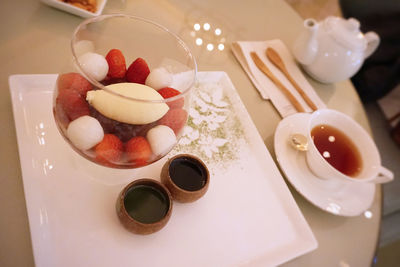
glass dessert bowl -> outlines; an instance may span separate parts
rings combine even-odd
[[[191,89],[195,81],[197,68],[195,59],[183,41],[164,27],[149,20],[133,16],[116,14],[100,16],[83,21],[74,32],[71,43],[74,66],[58,75],[53,102],[53,111],[56,123],[61,134],[74,150],[87,159],[100,165],[116,168],[135,168],[145,166],[163,157],[175,146],[182,134],[183,128],[187,121],[190,102]]]

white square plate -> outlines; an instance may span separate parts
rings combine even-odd
[[[194,91],[189,123],[179,145],[165,158],[149,166],[134,170],[118,170],[101,167],[82,158],[69,147],[59,134],[52,116],[52,92],[58,75],[13,75],[9,79],[28,214],[36,266],[40,267],[49,266],[206,266],[271,266],[278,265],[317,248],[316,240],[257,131],[228,76],[223,72],[203,72],[198,74],[199,83]],[[197,155],[205,161],[211,173],[210,186],[205,196],[191,204],[175,203],[170,221],[160,232],[146,236],[134,235],[125,230],[119,223],[115,209],[117,196],[124,186],[134,179],[146,177],[159,179],[160,169],[168,157],[174,154],[189,152]]]
[[[68,12],[81,17],[88,18],[97,16],[102,14],[105,5],[107,1],[108,0],[97,0],[97,8],[96,12],[90,12],[81,8],[72,5],[68,3],[63,2],[59,0],[42,0],[40,1],[44,3],[55,8]]]

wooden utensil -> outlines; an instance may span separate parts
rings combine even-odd
[[[264,63],[255,52],[251,52],[250,54],[256,66],[274,82],[278,87],[285,95],[293,105],[296,109],[297,111],[301,112],[305,112],[304,108],[301,105],[298,101],[288,89],[276,78]]]
[[[268,58],[286,77],[291,83],[298,92],[303,98],[307,104],[311,107],[313,111],[317,110],[318,108],[296,82],[289,73],[283,61],[277,52],[277,51],[270,47],[268,47],[266,51],[266,54]]]

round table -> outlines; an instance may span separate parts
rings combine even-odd
[[[109,0],[103,13],[119,12],[146,17],[162,24],[182,37],[189,45],[197,58],[199,71],[225,71],[231,79],[266,145],[273,157],[273,136],[275,129],[281,118],[271,103],[262,99],[232,53],[230,47],[232,41],[281,39],[289,48],[302,27],[302,18],[283,1],[265,0],[239,1],[221,0],[217,1],[147,0],[128,1],[124,0]],[[8,76],[14,74],[58,73],[70,57],[69,43],[73,30],[83,19],[47,6],[38,1],[24,0],[18,1],[4,0],[0,12],[1,27],[0,34],[1,81],[0,116],[3,129],[0,133],[1,150],[0,209],[2,215],[0,219],[0,266],[30,266],[34,265],[17,145],[17,141],[8,86]],[[380,227],[382,203],[381,189],[378,185],[373,203],[369,210],[368,216],[361,215],[357,217],[338,217],[323,211],[314,206],[301,196],[288,184],[290,190],[315,235],[319,245],[316,250],[287,262],[282,266],[370,266],[376,252]],[[351,116],[370,132],[368,121],[357,93],[349,80],[333,84],[321,84],[308,77],[310,83],[329,108],[338,110]],[[195,45],[195,41],[190,35],[190,28],[196,19],[219,24],[226,37],[224,49],[221,53],[212,53]]]

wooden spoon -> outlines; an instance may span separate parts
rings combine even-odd
[[[256,66],[274,82],[281,90],[293,105],[296,109],[297,111],[301,112],[305,112],[304,108],[301,105],[298,101],[293,95],[279,80],[276,76],[272,74],[272,73],[269,69],[259,57],[255,52],[251,52],[250,54]]]
[[[312,109],[314,111],[318,109],[317,107],[307,95],[300,87],[292,77],[289,73],[283,61],[277,52],[273,48],[269,47],[268,47],[266,51],[266,54],[268,58],[287,78],[295,88],[305,101]]]

